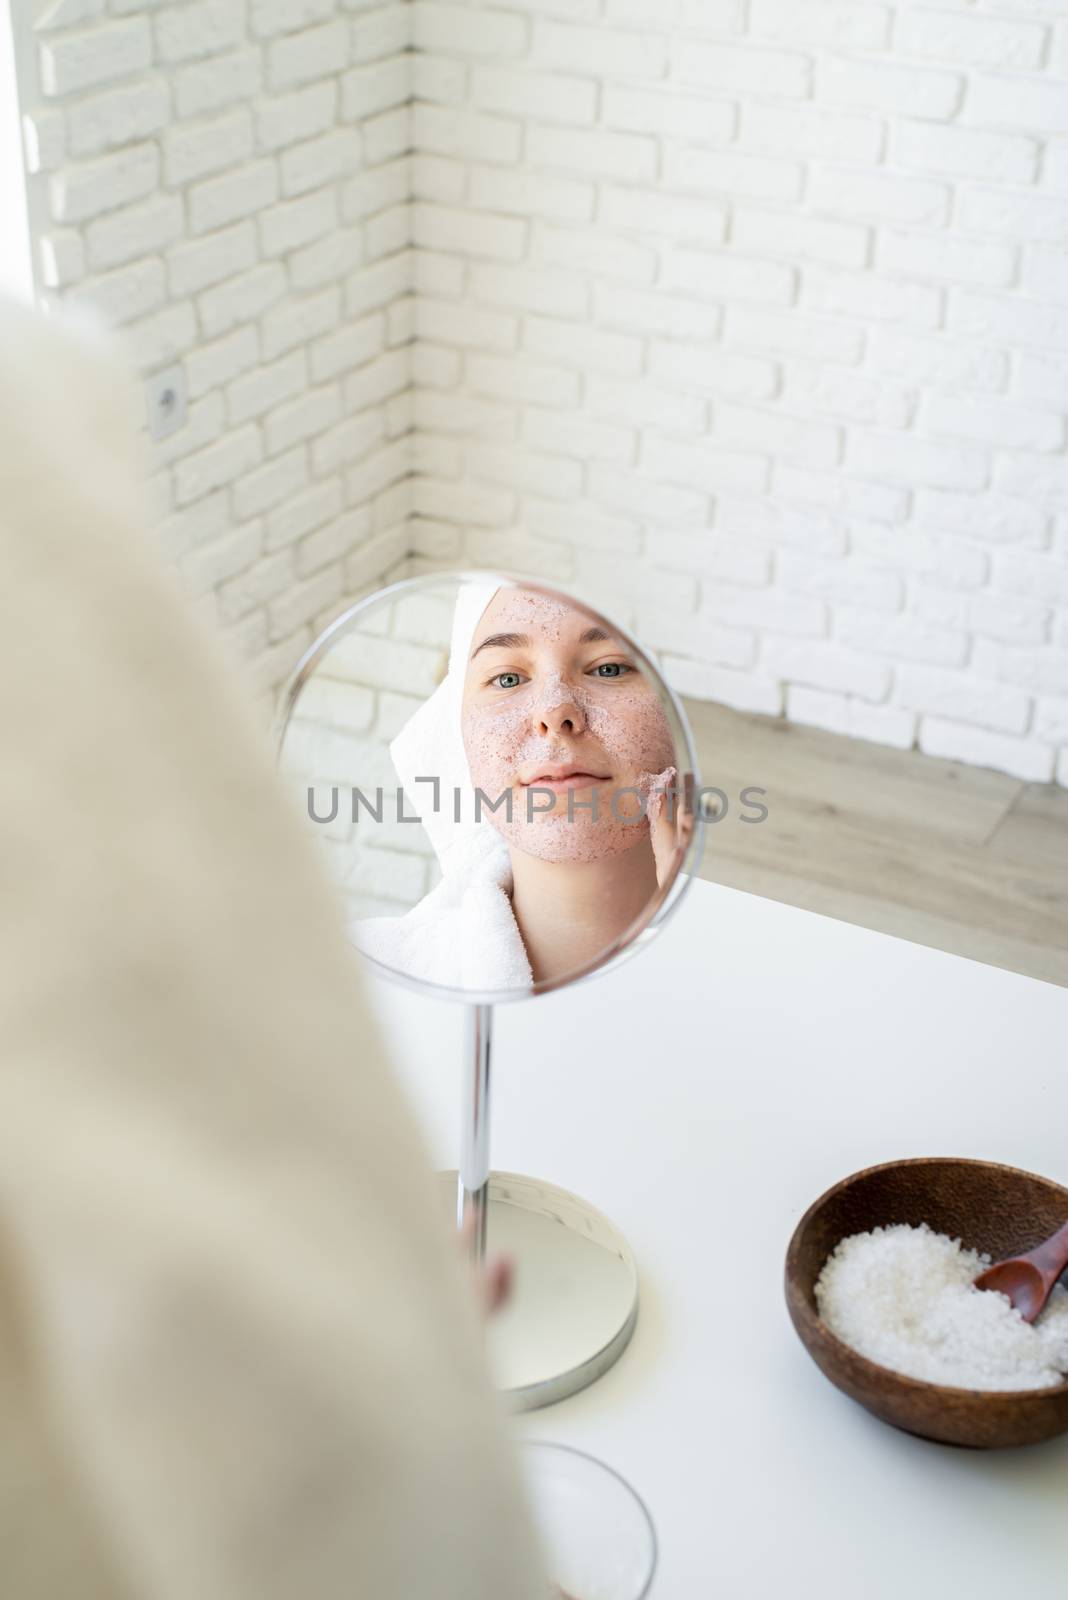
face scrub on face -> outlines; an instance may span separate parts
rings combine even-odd
[[[463,741],[473,785],[486,796],[482,813],[511,846],[547,861],[590,862],[631,849],[647,837],[646,802],[658,783],[666,782],[676,757],[670,726],[659,696],[626,651],[582,610],[531,590],[502,589],[493,597],[476,628],[465,683],[462,717]],[[551,767],[576,768],[590,775],[588,783],[576,775],[569,789],[539,790],[536,779]]]

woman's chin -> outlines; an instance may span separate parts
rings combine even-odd
[[[643,816],[630,823],[619,822],[608,825],[594,825],[583,827],[579,822],[547,817],[529,824],[521,823],[497,829],[511,848],[542,861],[560,864],[586,864],[624,855],[649,837],[648,821]]]

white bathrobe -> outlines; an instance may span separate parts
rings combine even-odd
[[[529,960],[511,905],[512,877],[508,847],[485,814],[476,820],[475,794],[462,741],[461,716],[465,673],[476,626],[499,585],[497,579],[466,581],[460,588],[455,610],[447,676],[391,742],[390,751],[409,808],[420,816],[443,872],[436,887],[405,915],[353,920],[348,929],[355,945],[387,968],[444,988],[495,993],[528,991],[534,982]],[[437,778],[436,786],[416,779]]]
[[[267,747],[235,693],[215,642],[199,632],[155,558],[132,456],[130,396],[114,368],[49,325],[0,304],[0,1177],[0,1595],[15,1600],[540,1600],[545,1591],[502,1422],[484,1369],[474,1300],[434,1201],[429,1170],[362,1003],[357,968],[301,817],[280,788]]]

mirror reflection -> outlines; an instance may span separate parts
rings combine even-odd
[[[349,936],[364,954],[393,974],[451,990],[514,994],[552,987],[611,958],[656,915],[681,867],[692,832],[693,775],[688,740],[672,698],[650,661],[623,630],[582,603],[542,585],[478,574],[411,581],[383,592],[335,624],[303,661],[290,688],[282,751],[282,768],[298,786],[347,901]]]

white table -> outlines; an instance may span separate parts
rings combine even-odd
[[[850,1172],[885,1159],[942,1154],[995,1158],[1068,1183],[1068,990],[698,880],[655,945],[611,973],[557,994],[497,1009],[492,1147],[495,1168],[533,1174],[579,1192],[606,1212],[628,1236],[641,1271],[641,1306],[635,1338],[617,1366],[586,1392],[513,1423],[523,1435],[575,1444],[617,1466],[649,1503],[662,1549],[652,1600],[811,1600],[923,1600],[1063,1594],[1068,1583],[1068,1437],[1018,1452],[966,1452],[919,1441],[880,1423],[831,1387],[811,1362],[790,1327],[780,1286],[786,1245],[796,1221],[816,1195]],[[376,982],[372,990],[437,1165],[456,1165],[461,1009]],[[723,1288],[712,1280],[712,1263],[730,1268]]]

